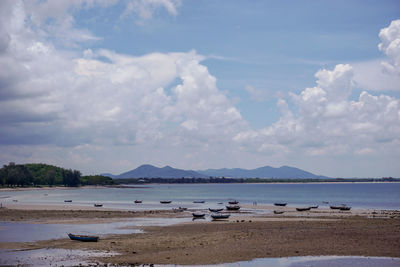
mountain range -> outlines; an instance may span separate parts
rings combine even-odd
[[[117,175],[106,173],[100,175],[112,177],[113,178],[182,178],[180,177],[191,178],[223,177],[230,178],[277,178],[281,179],[316,178],[329,178],[324,176],[318,175],[296,168],[288,166],[284,166],[277,168],[267,166],[249,170],[247,169],[236,168],[230,169],[225,168],[221,169],[215,169],[199,170],[195,171],[178,169],[167,166],[161,168],[146,164],[140,166],[137,168],[127,172]]]

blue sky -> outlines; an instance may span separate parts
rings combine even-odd
[[[92,1],[79,0],[75,1],[2,1],[0,16],[0,63],[8,68],[0,69],[0,131],[1,163],[44,162],[70,168],[80,169],[83,173],[124,172],[146,163],[162,166],[168,165],[185,169],[199,169],[231,167],[252,168],[268,165],[274,166],[289,165],[327,176],[364,177],[399,176],[400,172],[396,159],[400,157],[400,5],[398,1],[270,1],[100,0]]]

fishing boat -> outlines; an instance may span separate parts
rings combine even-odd
[[[214,213],[212,214],[211,215],[212,219],[215,220],[224,219],[228,219],[230,216],[230,214]]]
[[[72,202],[72,200],[64,200],[64,202]]]
[[[209,211],[212,212],[219,212],[223,210],[223,208],[209,208]]]
[[[99,236],[82,235],[77,235],[69,233],[68,234],[69,238],[72,240],[76,240],[86,242],[97,242],[99,238]]]
[[[102,204],[94,204],[94,207],[102,207],[104,205]]]
[[[205,201],[203,200],[197,200],[193,201],[193,203],[205,203]]]
[[[139,204],[137,203],[142,203],[142,200],[135,200],[134,203]]]
[[[341,209],[339,210],[344,211],[348,211],[352,208],[348,206],[343,206],[339,208]]]
[[[277,202],[273,204],[276,206],[285,206],[288,204],[284,202]]]
[[[201,218],[205,217],[205,213],[199,212],[196,212],[192,213],[192,216],[195,218]]]
[[[235,205],[239,203],[237,200],[235,200],[227,202],[232,205]]]
[[[238,205],[230,205],[226,206],[226,209],[229,210],[239,210],[240,208],[240,206]]]
[[[282,214],[285,212],[283,211],[274,210],[274,212],[273,210],[274,214]]]
[[[296,208],[297,211],[308,211],[312,208],[310,207],[304,207],[300,208]]]
[[[159,202],[162,204],[169,204],[173,201],[167,200],[163,200]]]

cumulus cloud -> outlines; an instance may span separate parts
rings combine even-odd
[[[380,31],[379,36],[382,42],[378,46],[379,50],[385,53],[388,58],[388,61],[382,62],[382,65],[387,72],[396,74],[400,76],[400,20],[393,20],[388,28],[384,28]]]
[[[125,10],[122,16],[126,16],[132,14],[132,13],[138,15],[140,19],[144,20],[152,18],[154,12],[159,9],[163,8],[171,15],[175,16],[179,13],[177,10],[181,3],[181,0],[129,0]]]

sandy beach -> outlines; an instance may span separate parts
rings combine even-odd
[[[212,264],[250,260],[255,258],[324,255],[380,256],[393,257],[400,257],[400,212],[394,211],[353,210],[349,212],[341,212],[328,209],[317,209],[306,212],[299,212],[291,207],[279,208],[286,212],[281,215],[275,215],[271,211],[278,208],[271,206],[247,206],[244,212],[232,213],[228,220],[221,221],[199,220],[168,226],[141,227],[143,233],[116,235],[107,235],[96,243],[75,242],[66,238],[48,241],[4,243],[0,243],[0,249],[29,249],[52,248],[77,249],[108,251],[118,253],[111,257],[97,258],[92,260],[106,263],[127,264]],[[191,211],[177,212],[170,210],[130,211],[84,208],[65,209],[63,205],[55,206],[37,206],[33,209],[31,205],[21,205],[17,203],[10,203],[6,208],[0,208],[1,221],[57,224],[58,223],[73,223],[77,224],[115,222],[137,218],[192,218]]]

